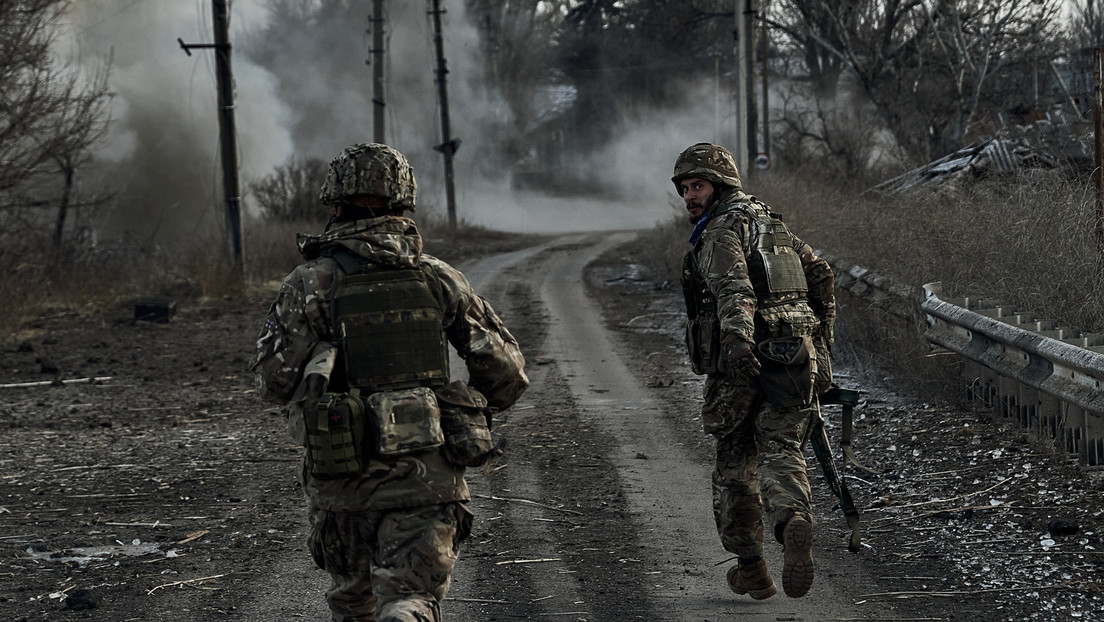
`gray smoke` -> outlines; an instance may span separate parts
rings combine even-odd
[[[132,0],[84,0],[74,5],[61,53],[82,66],[94,69],[113,57],[111,85],[115,93],[109,139],[98,154],[101,173],[126,189],[103,219],[106,226],[144,236],[204,235],[222,226],[223,212],[213,51],[198,49],[187,57],[176,42],[208,43],[213,40],[210,3],[204,0],[189,2],[136,2]],[[578,164],[593,172],[595,188],[578,188],[579,199],[559,199],[511,189],[509,163],[501,159],[510,112],[494,86],[484,81],[477,30],[465,19],[462,2],[449,1],[443,23],[452,134],[463,141],[455,159],[457,214],[463,222],[511,231],[560,231],[640,228],[670,216],[674,195],[668,178],[674,158],[687,144],[717,139],[711,84],[695,100],[709,103],[687,114],[664,113]],[[232,3],[231,34],[241,188],[294,157],[329,159],[348,144],[373,140],[370,3],[302,0]],[[436,59],[426,1],[387,2],[387,142],[404,152],[414,165],[419,184],[419,217],[444,219],[443,156],[432,148],[441,142],[440,109],[435,75]],[[272,6],[303,9],[304,20],[275,20]]]

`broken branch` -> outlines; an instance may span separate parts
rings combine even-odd
[[[18,388],[44,386],[48,386],[58,384],[91,384],[111,380],[111,377],[97,377],[91,378],[87,377],[85,378],[59,380],[39,381],[18,383],[0,384],[0,388]]]
[[[497,562],[496,565],[516,564],[535,563],[552,562],[563,561],[559,558],[539,558],[541,559],[518,560],[508,560]]]
[[[531,500],[519,498],[507,498],[488,495],[474,494],[471,496],[494,500],[530,504],[552,510],[581,516],[584,513],[568,509],[556,507],[536,502]]]
[[[225,576],[225,574],[220,574],[211,576],[192,579],[173,582],[156,586],[148,591],[146,595],[150,595],[157,590],[166,587],[181,586],[187,584],[198,583],[207,580],[219,578]]]

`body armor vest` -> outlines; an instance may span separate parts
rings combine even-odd
[[[427,267],[397,268],[359,261],[350,269],[352,253],[333,253],[340,267],[331,308],[333,333],[339,349],[348,387],[358,388],[367,393],[414,387],[440,387],[448,382],[448,344],[444,331],[440,284]]]
[[[808,286],[800,257],[793,247],[793,236],[778,215],[764,210],[747,211],[751,217],[750,241],[753,252],[748,254],[748,270],[761,308],[787,302],[805,299]]]
[[[737,209],[743,210],[750,218],[749,239],[745,248],[749,277],[756,294],[758,311],[779,305],[806,300],[808,286],[800,257],[793,247],[793,236],[777,214],[742,204],[722,207],[712,218]],[[706,283],[697,264],[695,249],[685,255],[681,280],[688,315],[687,330],[685,336],[693,371],[698,374],[708,374],[717,371],[717,358],[722,355],[721,333],[716,299]]]

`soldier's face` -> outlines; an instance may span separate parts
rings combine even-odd
[[[679,189],[692,223],[696,223],[704,213],[707,206],[712,202],[714,187],[712,183],[700,178],[692,177],[684,179],[679,182]]]

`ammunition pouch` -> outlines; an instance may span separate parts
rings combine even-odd
[[[433,391],[427,388],[418,387],[411,389],[377,392],[364,399],[357,388],[345,393],[327,393],[304,410],[307,436],[307,456],[310,474],[317,479],[352,478],[362,473],[369,459],[375,457],[393,457],[437,447],[444,443],[440,413]]]
[[[808,405],[812,403],[816,370],[816,356],[811,337],[781,337],[765,340],[757,345],[756,354],[762,366],[759,376],[760,385],[768,401],[776,408],[790,408]]]
[[[317,400],[308,404],[304,410],[307,438],[307,459],[311,475],[320,479],[333,479],[357,476],[362,470],[364,457],[364,440],[366,413],[365,403],[356,392],[348,393],[327,393]]]
[[[371,431],[374,435],[373,452],[382,457],[393,457],[438,447],[444,443],[440,411],[433,390],[425,387],[375,392],[366,399]]]
[[[714,373],[718,371],[717,362],[722,355],[721,334],[719,319],[714,314],[699,315],[687,321],[685,338],[693,373],[703,375]]]
[[[485,397],[462,381],[454,381],[435,391],[441,414],[441,423],[444,435],[444,453],[449,462],[461,467],[478,467],[483,465],[499,452],[492,438],[490,429],[491,418]]]

